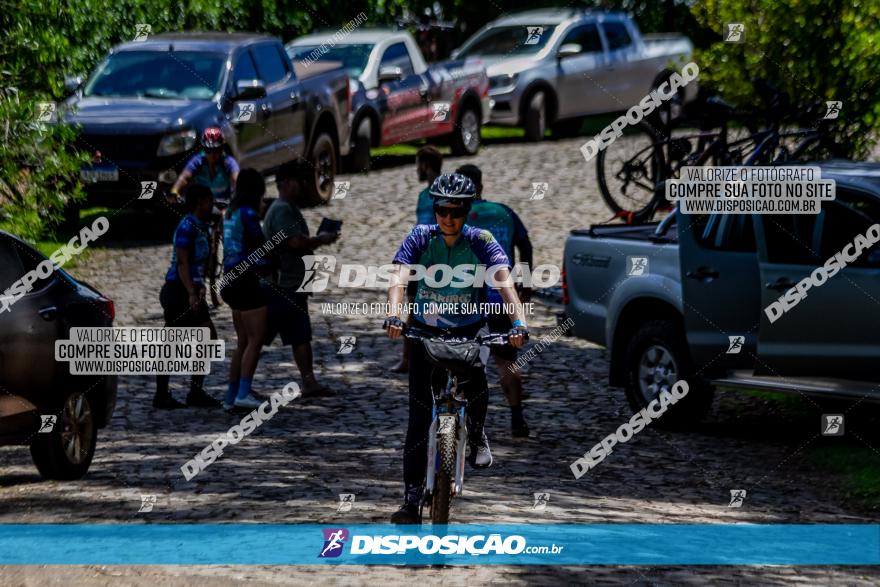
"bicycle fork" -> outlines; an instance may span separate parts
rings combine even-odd
[[[457,433],[457,446],[452,495],[458,495],[462,493],[467,437],[466,412],[467,401],[461,401],[456,414],[447,409],[445,413],[439,413],[436,402],[432,409],[432,421],[429,429],[428,442],[428,463],[425,486],[429,491],[433,492],[437,471],[441,465],[440,456],[437,452],[437,439],[439,434]],[[457,390],[457,382],[450,377],[446,392],[446,397],[455,397]]]

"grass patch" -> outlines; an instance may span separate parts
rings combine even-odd
[[[843,477],[844,487],[848,494],[860,499],[876,501],[880,498],[880,457],[868,447],[848,445],[830,445],[808,450],[808,459],[814,464]]]
[[[749,391],[740,392],[760,400],[777,403],[786,408],[798,408],[804,406],[804,399],[800,395],[793,393],[789,393],[755,390],[747,390]]]
[[[46,257],[69,242],[72,237],[79,234],[79,229],[73,230],[56,228],[52,233],[32,244],[35,248]],[[104,207],[94,207],[84,209],[80,211],[80,218],[78,223],[80,227],[91,224],[97,217],[111,213],[114,210]],[[64,268],[69,269],[76,267],[78,263],[88,258],[89,250],[92,246],[101,246],[98,242],[89,245],[81,254],[71,256],[69,260],[65,263]]]

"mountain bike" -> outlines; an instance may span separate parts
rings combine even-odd
[[[222,301],[218,295],[215,285],[222,276],[223,272],[223,264],[220,252],[223,228],[223,214],[228,205],[227,202],[220,201],[215,203],[215,211],[212,215],[209,254],[205,269],[212,305],[216,307],[222,305]]]
[[[656,119],[641,121],[627,138],[618,140],[597,154],[597,173],[602,197],[617,218],[621,218],[630,225],[650,221],[656,212],[671,209],[662,190],[665,180],[677,177],[683,166],[772,165],[835,156],[836,146],[831,138],[829,122],[821,119],[811,128],[782,131],[782,120],[789,109],[787,96],[762,80],[754,80],[757,91],[767,106],[757,110],[741,109],[717,97],[707,99],[699,131],[682,128],[687,121],[676,120],[667,125],[658,124]],[[806,118],[815,120],[819,103],[807,109]],[[731,128],[731,122],[739,123]]]
[[[508,333],[491,333],[477,336],[472,339],[439,336],[413,326],[404,328],[404,336],[423,343],[429,362],[447,372],[446,385],[435,385],[432,378],[433,409],[428,439],[428,454],[425,487],[419,513],[420,522],[425,508],[430,509],[432,524],[448,524],[452,498],[462,493],[464,474],[465,455],[468,437],[466,418],[467,401],[459,387],[459,379],[464,379],[475,369],[482,367],[480,352],[481,346],[504,346],[509,344]]]

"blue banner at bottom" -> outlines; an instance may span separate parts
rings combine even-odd
[[[867,565],[880,563],[880,525],[552,525],[469,525],[423,526],[365,525],[165,524],[122,525],[114,524],[26,525],[0,525],[0,564],[162,564],[289,565],[338,564],[473,565],[478,564],[537,565]]]

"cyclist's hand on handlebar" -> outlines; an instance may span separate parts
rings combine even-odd
[[[510,330],[508,334],[510,344],[516,348],[521,348],[529,338],[528,328],[524,325],[517,325]]]
[[[400,337],[403,332],[405,324],[398,316],[390,316],[384,321],[383,325],[388,337],[394,339]]]

